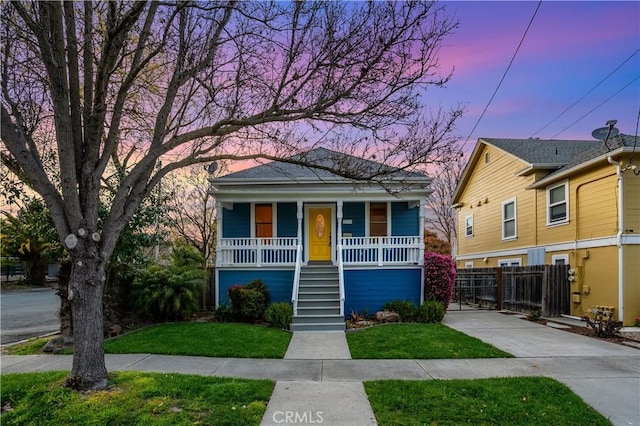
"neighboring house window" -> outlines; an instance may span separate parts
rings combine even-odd
[[[490,162],[490,153],[488,152],[487,151],[484,155],[484,162],[485,164],[489,164]]]
[[[521,258],[513,258],[509,259],[499,259],[498,262],[498,266],[501,267],[517,266],[521,266]]]
[[[562,255],[552,255],[552,264],[555,265],[569,265],[568,254],[564,254]]]
[[[516,230],[516,199],[512,199],[502,203],[502,238],[503,240],[516,238],[517,235]]]
[[[551,187],[547,189],[547,203],[548,207],[547,212],[547,224],[550,225],[560,223],[564,223],[568,221],[568,186],[567,182],[562,183],[562,184]]]
[[[370,236],[387,236],[387,203],[370,203],[369,219],[370,223]]]
[[[473,215],[465,217],[465,237],[469,237],[473,236]]]
[[[273,237],[273,208],[271,204],[255,204],[255,237],[262,238],[269,238]]]

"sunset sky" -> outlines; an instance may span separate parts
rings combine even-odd
[[[622,133],[635,134],[640,104],[640,1],[543,1],[510,70],[487,111],[465,146],[469,151],[479,137],[579,139],[591,139],[592,129],[605,126],[607,120],[618,119],[617,127]],[[460,28],[445,41],[439,56],[444,71],[455,67],[453,78],[445,89],[429,89],[423,98],[425,105],[451,107],[460,102],[467,105],[467,111],[458,124],[455,134],[466,140],[499,83],[538,5],[538,1],[446,1],[444,7],[460,20]],[[593,89],[591,93],[544,129],[540,129]],[[611,76],[594,89],[603,79],[613,72]]]

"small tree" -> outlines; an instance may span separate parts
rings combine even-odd
[[[24,206],[15,217],[5,212],[5,217],[0,221],[2,254],[17,257],[26,264],[26,280],[29,284],[41,286],[45,284],[48,262],[58,261],[63,255],[62,248],[55,232],[53,222],[44,203],[37,199],[31,199],[26,202]]]
[[[444,255],[451,255],[451,245],[446,241],[439,238],[437,233],[429,230],[425,230],[424,237],[425,248],[425,252],[433,252],[438,253]]]
[[[433,300],[441,302],[445,307],[449,305],[453,292],[453,287],[455,282],[456,272],[455,265],[451,257],[432,252],[426,252],[424,258],[424,301]]]

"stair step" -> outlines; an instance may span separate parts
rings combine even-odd
[[[317,323],[313,324],[291,324],[291,332],[302,331],[317,331],[321,332],[332,331],[345,331],[346,327],[344,323],[340,324],[326,323]]]
[[[310,314],[308,315],[302,315],[304,316],[297,315],[293,317],[292,322],[293,324],[297,324],[324,323],[344,323],[345,321],[344,316],[337,314]]]
[[[313,315],[338,315],[340,312],[340,307],[330,306],[298,306],[297,313],[299,317],[305,317]]]

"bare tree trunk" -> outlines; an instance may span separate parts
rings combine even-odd
[[[73,263],[69,283],[69,289],[73,320],[74,350],[72,371],[66,380],[66,385],[75,389],[104,389],[107,385],[107,371],[104,358],[104,347],[102,297],[105,279],[105,265],[96,259],[79,259],[75,258]]]

